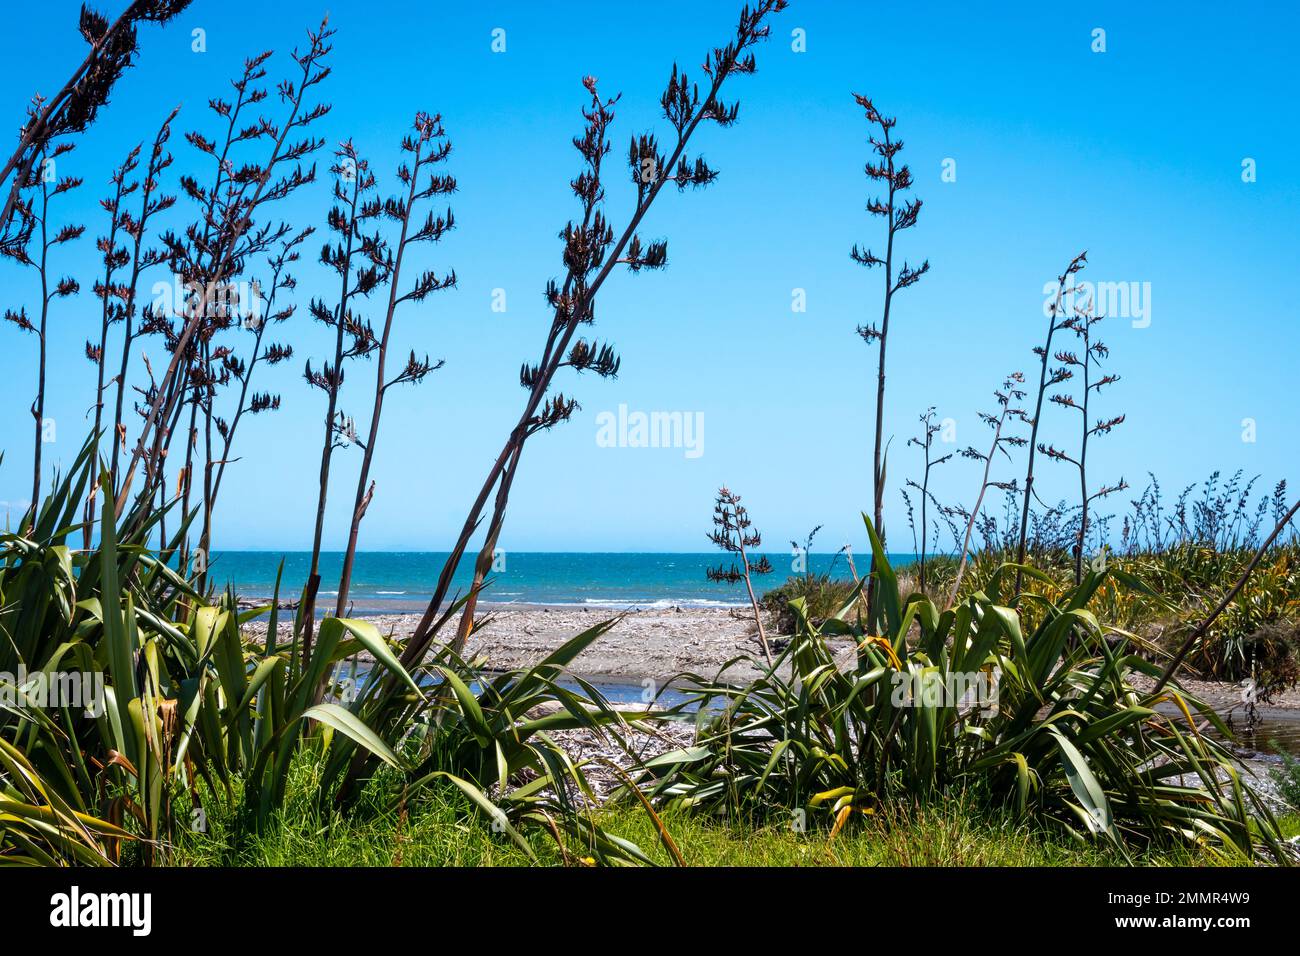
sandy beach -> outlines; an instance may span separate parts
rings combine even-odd
[[[662,686],[685,671],[712,678],[729,660],[746,655],[762,661],[762,653],[752,618],[746,612],[727,608],[682,607],[627,610],[617,624],[579,656],[570,671],[587,680],[639,684],[647,678]],[[503,670],[531,665],[582,631],[617,616],[615,611],[571,606],[501,606],[485,609],[486,620],[470,638],[469,655],[484,658],[489,669]],[[413,633],[420,616],[413,613],[358,615],[375,624],[382,633],[403,642]],[[757,676],[757,667],[742,661],[727,671],[738,682]],[[840,639],[832,644],[845,661],[852,659],[853,641]],[[774,652],[783,645],[771,626],[765,622]],[[281,636],[289,637],[289,623],[281,619]],[[260,621],[247,625],[253,634],[265,627]]]

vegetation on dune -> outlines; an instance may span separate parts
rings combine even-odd
[[[1106,565],[1142,582],[1143,588],[1131,588],[1109,579],[1099,587],[1091,605],[1104,626],[1131,635],[1140,651],[1157,661],[1166,660],[1205,618],[1245,570],[1255,553],[1240,548],[1227,551],[1187,544],[1159,553],[1107,554]],[[1195,643],[1185,662],[1188,674],[1206,679],[1238,682],[1251,679],[1261,701],[1300,682],[1300,547],[1293,543],[1271,550],[1252,573],[1247,591],[1225,609]],[[790,602],[802,597],[808,617],[819,624],[846,604],[856,585],[850,576],[820,573],[794,575],[764,594],[760,602],[782,636],[794,633],[796,618]],[[1074,557],[1067,552],[1035,556],[1033,565],[1042,575],[1025,579],[1021,589],[1050,601],[1059,600],[1073,585]],[[1014,552],[980,550],[973,555],[961,586],[959,600],[982,591],[1005,563],[1014,563]],[[928,583],[923,593],[941,603],[954,583],[958,560],[951,555],[930,555],[927,560]],[[917,564],[899,569],[900,599],[920,590]],[[1030,604],[1021,610],[1032,621],[1037,611]]]
[[[943,611],[923,595],[897,600],[897,581],[868,517],[886,627],[879,635],[866,625],[860,590],[842,611],[819,626],[810,621],[800,600],[792,603],[800,624],[790,645],[759,679],[740,687],[721,673],[715,679],[689,678],[702,721],[694,745],[649,760],[638,786],[654,804],[723,816],[823,816],[834,833],[900,799],[922,803],[942,802],[960,793],[1038,826],[1101,839],[1120,850],[1182,841],[1236,859],[1290,860],[1276,822],[1247,782],[1231,752],[1205,734],[1210,727],[1228,733],[1212,708],[1173,686],[1156,693],[1137,691],[1133,676],[1157,677],[1161,670],[1121,641],[1112,642],[1088,605],[1111,571],[1094,569],[1056,604],[1027,593],[1021,597],[1039,607],[1038,624],[1025,628],[1015,608],[1007,605],[1015,566],[1003,565],[982,591]],[[824,640],[831,634],[851,636],[859,648],[857,669],[840,669]],[[1172,715],[1156,708],[1165,702],[1177,707]]]
[[[774,622],[777,632],[783,635],[793,635],[797,621],[793,602],[799,600],[803,602],[804,613],[812,621],[820,623],[832,616],[847,604],[857,589],[855,582],[850,579],[833,577],[828,573],[807,573],[791,576],[785,583],[765,593],[760,604]]]

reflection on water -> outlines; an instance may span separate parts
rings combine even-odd
[[[1238,750],[1270,754],[1285,753],[1300,756],[1300,715],[1280,718],[1268,716],[1248,729],[1240,719],[1232,727],[1234,734],[1233,743]]]

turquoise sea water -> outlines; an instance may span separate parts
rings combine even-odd
[[[481,601],[494,604],[575,605],[618,608],[661,606],[731,606],[747,602],[743,581],[735,585],[708,581],[706,574],[708,567],[731,564],[730,556],[719,553],[557,553],[518,552],[502,554]],[[424,609],[448,554],[436,552],[362,552],[357,555],[350,596],[354,613],[380,613]],[[306,552],[220,552],[213,556],[211,578],[219,587],[231,583],[241,598],[266,598],[273,592],[277,568],[283,556],[284,570],[281,600],[297,597],[306,579],[310,555]],[[795,558],[789,553],[768,553],[773,573],[755,579],[755,591],[760,594],[784,582],[794,571]],[[343,554],[336,552],[322,554],[321,605],[335,597]],[[807,560],[814,572],[830,571],[835,577],[851,577],[845,557],[815,553]],[[459,566],[452,589],[466,589],[471,578],[472,556]],[[891,555],[896,567],[912,562],[913,554]],[[864,573],[870,558],[855,557],[859,571]]]

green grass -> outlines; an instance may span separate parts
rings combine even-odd
[[[446,786],[408,800],[405,812],[397,808],[399,793],[389,779],[372,784],[354,813],[346,817],[320,810],[316,803],[318,770],[306,759],[294,763],[286,805],[260,834],[241,824],[238,799],[207,800],[206,831],[183,834],[166,858],[170,865],[256,867],[305,866],[352,866],[493,867],[530,865],[526,856],[471,809],[462,795]],[[956,799],[939,806],[859,817],[832,839],[824,828],[798,833],[792,825],[724,823],[688,813],[668,812],[662,819],[688,866],[1188,866],[1213,864],[1210,855],[1182,847],[1141,852],[1129,864],[1102,843],[1082,843],[1002,818],[982,815],[968,802]],[[673,862],[649,816],[632,806],[600,810],[596,820],[609,831],[634,841],[662,866]],[[550,839],[539,833],[530,841],[542,864],[560,865],[563,861]],[[1284,819],[1286,834],[1300,833],[1300,815]],[[582,857],[581,848],[571,847],[574,857]]]
[[[909,821],[865,822],[830,839],[824,829],[803,834],[784,827],[724,825],[673,813],[663,819],[688,866],[924,866],[947,867],[1021,866],[1212,866],[1211,857],[1180,848],[1148,852],[1128,863],[1099,844],[1079,844],[1003,822],[970,817],[957,809],[931,810]],[[220,825],[186,840],[172,858],[172,864],[192,866],[530,866],[522,853],[449,795],[421,802],[399,825],[397,814],[328,819],[315,814],[285,813],[263,835],[241,835]],[[634,809],[600,812],[600,825],[639,844],[658,863],[669,867],[673,859],[659,843],[653,822]],[[538,837],[533,846],[543,864],[558,865],[562,862],[550,844]],[[1300,820],[1291,820],[1291,829],[1300,833]]]
[[[169,865],[242,867],[437,866],[530,866],[527,856],[504,835],[493,833],[485,819],[471,810],[465,797],[449,785],[427,790],[401,808],[399,792],[386,777],[369,786],[355,810],[346,817],[318,805],[321,765],[305,756],[293,762],[284,806],[259,833],[242,810],[238,790],[231,800],[200,787],[206,814],[203,827],[181,834],[165,860]],[[558,859],[548,839],[539,834],[533,840],[534,850],[544,860]]]
[[[1006,819],[984,816],[961,800],[941,806],[895,812],[885,817],[862,817],[832,838],[824,828],[801,833],[789,825],[744,825],[713,823],[698,816],[670,813],[663,817],[688,866],[922,866],[945,867],[1027,866],[1192,866],[1213,864],[1209,855],[1180,847],[1139,853],[1130,863],[1101,843],[1079,843],[1044,830],[1035,830]],[[659,864],[671,863],[667,853],[655,843],[652,823],[641,815],[621,811],[603,815],[607,828],[639,843]]]

